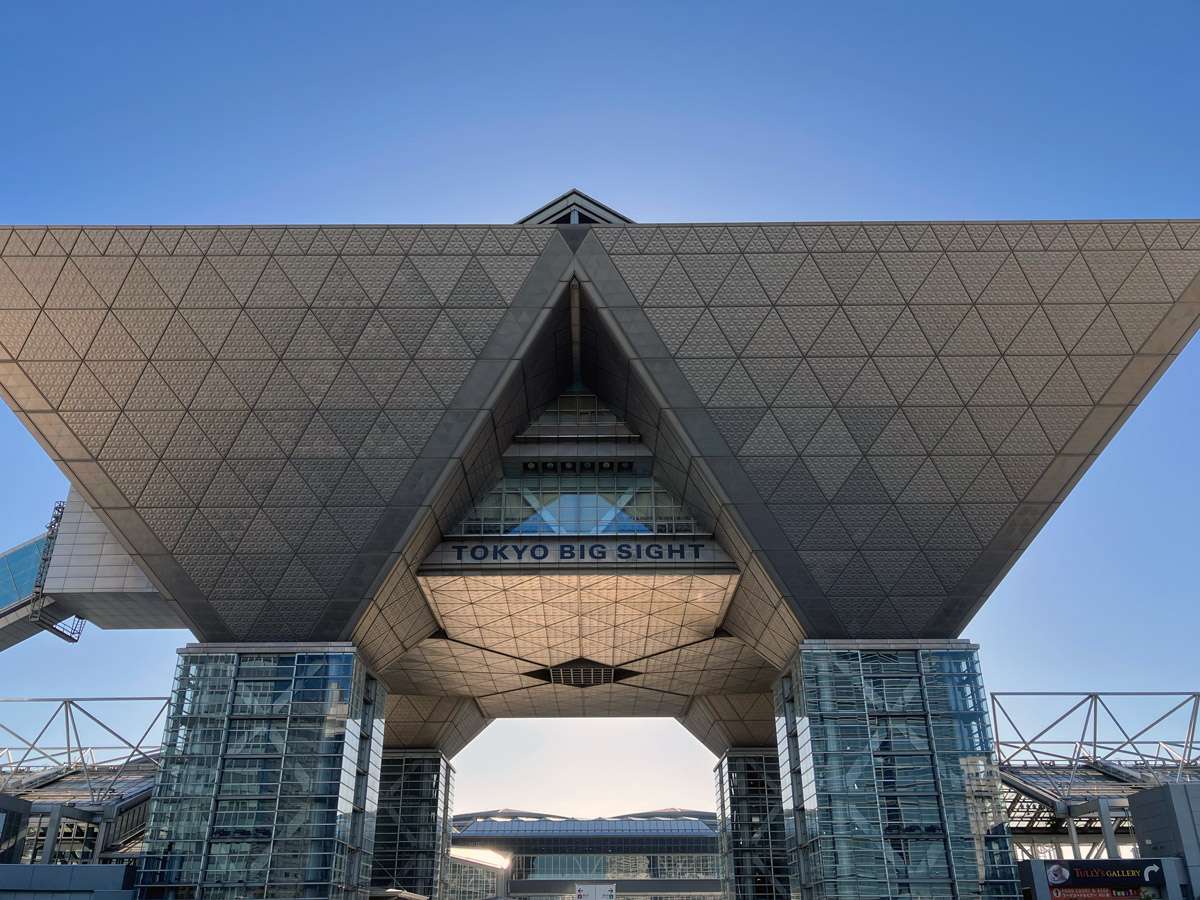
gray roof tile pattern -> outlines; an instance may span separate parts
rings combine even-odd
[[[209,639],[355,639],[410,697],[419,699],[448,666],[499,691],[472,703],[463,741],[491,715],[608,713],[676,714],[713,745],[770,735],[720,698],[761,696],[763,664],[779,665],[802,637],[931,637],[957,635],[1088,464],[1189,338],[1200,314],[1200,222],[1145,222],[812,223],[562,226],[502,226],[311,226],[0,228],[0,387],[99,515],[180,606],[196,634]],[[495,460],[553,383],[558,301],[572,276],[583,285],[591,330],[608,354],[589,363],[589,386],[642,433],[664,475],[711,526],[744,571],[721,626],[731,635],[687,651],[665,647],[661,669],[592,692],[551,685],[504,693],[509,665],[438,650],[438,623],[413,573],[445,521],[488,484]],[[447,738],[415,732],[398,743]]]

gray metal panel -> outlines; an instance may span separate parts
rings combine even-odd
[[[78,616],[104,629],[183,628],[187,625],[180,619],[177,606],[164,598],[95,512],[89,508],[78,492],[73,488],[69,492],[45,583],[45,595],[53,599],[58,610]]]
[[[1196,328],[1200,309],[1200,236],[1192,222],[883,223],[596,226],[577,254],[602,305],[641,305],[664,350],[642,335],[638,318],[625,310],[604,317],[651,373],[724,498],[732,522],[810,636],[945,637],[957,634]],[[676,387],[677,371],[691,391]]]
[[[248,229],[73,229],[72,255],[27,256],[6,245],[0,265],[0,380],[7,398],[109,528],[136,554],[167,595],[180,604],[196,632],[206,638],[279,639],[339,636],[388,562],[410,517],[405,503],[415,492],[426,503],[429,473],[451,457],[465,422],[451,409],[497,320],[520,289],[555,230],[535,227],[406,227],[343,229],[283,227]]]
[[[587,228],[437,226],[65,229],[66,242],[10,239],[0,255],[0,384],[8,401],[104,522],[204,637],[250,640],[353,637],[383,670],[435,633],[437,625],[411,573],[448,519],[486,483],[511,436],[556,389],[557,301],[572,275],[585,282],[595,351],[588,384],[639,430],[668,481],[713,530],[744,573],[724,628],[775,665],[804,637],[936,637],[956,634],[1194,331],[1200,311],[1200,236],[1196,222],[601,225]],[[683,697],[655,705],[657,714],[694,715]],[[618,684],[588,709],[617,711]]]
[[[465,697],[435,697],[389,693],[388,697],[384,743],[385,748],[410,749],[436,749],[451,759],[491,723],[492,719],[483,714],[475,700]]]

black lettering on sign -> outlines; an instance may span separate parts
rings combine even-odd
[[[526,557],[534,561],[548,560],[552,548],[556,548],[556,559],[563,561],[605,561],[611,559],[619,561],[660,560],[702,560],[708,544],[702,543],[616,543],[611,545],[607,542],[583,543],[564,543],[550,545],[544,543],[480,544],[471,545],[459,544],[448,545],[458,562],[468,559],[478,562],[490,561],[495,562],[523,561]]]

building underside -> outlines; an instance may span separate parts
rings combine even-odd
[[[68,475],[87,506],[151,582],[163,622],[179,621],[207,641],[353,640],[390,687],[389,744],[458,747],[494,717],[514,715],[675,715],[712,748],[770,740],[768,684],[801,639],[954,637],[1195,329],[1200,243],[1195,222],[638,225],[575,193],[542,211],[559,225],[478,226],[5,229],[0,274],[0,378],[7,400]],[[686,535],[711,543],[727,563],[723,572],[572,563],[478,567],[428,562],[445,538],[468,535],[462,517],[504,487],[558,479],[547,464],[619,462],[686,511]],[[637,523],[534,523],[543,535],[675,536],[675,522],[654,522],[650,511]],[[598,665],[587,688],[529,675],[574,659]],[[574,397],[603,409],[604,428],[555,424]],[[563,496],[624,495],[619,475],[604,487],[564,485]],[[513,532],[507,522],[474,522],[484,544]],[[145,593],[125,597],[143,621],[151,618]],[[541,466],[536,476],[515,473],[527,461]]]
[[[47,626],[73,638],[72,616],[115,628],[186,626],[202,643],[184,650],[177,690],[230,691],[229,717],[269,655],[290,692],[318,676],[355,693],[343,762],[378,739],[385,753],[452,756],[497,717],[672,716],[723,759],[722,778],[771,778],[781,709],[835,729],[844,711],[800,687],[828,676],[862,699],[861,724],[880,727],[892,712],[930,713],[933,693],[983,723],[977,658],[958,635],[1200,324],[1200,221],[637,224],[587,196],[571,191],[515,225],[0,228],[0,391],[71,482],[73,492],[45,538],[32,596],[0,611],[0,647]],[[242,705],[303,726],[305,704],[254,696]],[[978,734],[966,744],[929,750],[931,766],[991,749]],[[883,698],[878,678],[905,680],[896,700]],[[779,891],[783,875],[756,858]],[[12,557],[28,570],[29,548]]]

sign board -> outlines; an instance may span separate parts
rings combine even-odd
[[[1112,860],[1044,860],[1046,878],[1052,894],[1058,900],[1089,900],[1100,895],[1068,893],[1063,891],[1085,888],[1135,888],[1148,885],[1162,885],[1166,883],[1160,859],[1116,859]],[[1103,897],[1124,895],[1103,893]],[[1061,893],[1054,895],[1056,888]],[[1136,893],[1131,896],[1141,896]]]
[[[576,892],[575,896],[576,900],[615,900],[615,884],[583,884],[581,883],[576,885]]]
[[[565,568],[603,568],[607,570],[639,567],[652,568],[725,569],[736,571],[732,560],[714,540],[693,537],[671,538],[638,537],[618,538],[611,537],[569,538],[515,535],[502,537],[474,538],[454,538],[443,541],[424,561],[421,570],[463,571],[499,571],[516,569]]]

